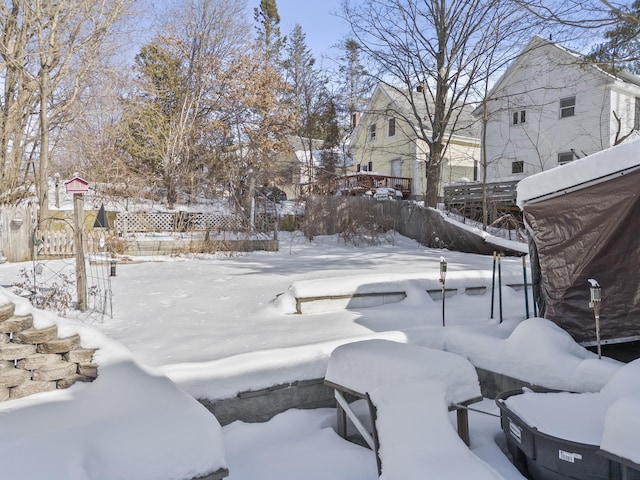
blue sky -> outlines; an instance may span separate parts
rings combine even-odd
[[[347,32],[347,27],[341,19],[334,15],[340,8],[340,0],[277,0],[278,9],[281,19],[281,32],[288,35],[296,24],[300,24],[306,36],[306,42],[319,63],[323,55],[335,57],[339,51],[331,50],[333,46],[343,39]],[[259,0],[251,0],[250,5],[252,9],[259,5]]]

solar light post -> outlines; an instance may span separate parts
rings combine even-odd
[[[440,262],[440,278],[439,280],[442,285],[442,326],[445,327],[445,286],[447,267],[447,263],[444,257],[441,257]]]
[[[593,279],[589,279],[590,287],[590,298],[589,307],[593,309],[595,317],[596,334],[597,348],[598,358],[601,359],[601,352],[600,331],[599,324],[600,316],[601,294],[601,288],[597,280]]]

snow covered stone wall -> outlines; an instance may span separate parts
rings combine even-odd
[[[93,381],[97,376],[97,365],[91,362],[95,349],[81,349],[79,334],[59,339],[57,324],[41,329],[33,328],[33,315],[15,315],[15,306],[12,302],[0,306],[0,401],[24,397],[36,393],[67,388],[78,381]]]

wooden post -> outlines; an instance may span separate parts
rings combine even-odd
[[[78,309],[83,312],[87,310],[87,286],[86,269],[83,242],[83,222],[84,216],[83,203],[83,195],[80,193],[74,193],[74,240],[76,264],[77,297]]]
[[[459,408],[456,410],[457,418],[457,427],[459,436],[464,442],[468,446],[470,446],[470,440],[468,418],[468,412],[466,408]]]

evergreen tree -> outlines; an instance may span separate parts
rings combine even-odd
[[[291,131],[298,136],[303,146],[305,160],[303,165],[304,175],[309,183],[313,183],[317,178],[317,166],[321,160],[314,152],[319,148],[314,146],[314,140],[320,140],[324,139],[323,110],[327,100],[326,81],[325,75],[315,68],[315,60],[306,44],[306,37],[300,25],[296,24],[290,36],[290,42],[286,50],[286,57],[283,63],[286,80],[290,88],[289,100],[296,115],[296,121]]]
[[[286,44],[286,37],[281,37],[280,26],[280,17],[278,11],[276,0],[261,0],[260,6],[254,9],[254,15],[257,26],[257,41],[258,49],[263,51],[265,62],[278,67],[281,58],[282,52]]]
[[[343,90],[343,99],[344,109],[348,116],[347,123],[351,122],[354,114],[359,112],[363,107],[366,98],[372,87],[372,82],[364,66],[360,57],[360,46],[356,40],[352,39],[347,39],[341,45],[344,50],[343,54],[340,58],[340,71],[345,88]]]
[[[325,135],[323,141],[321,159],[322,168],[318,180],[323,193],[333,193],[334,179],[341,174],[339,171],[341,157],[339,148],[342,141],[342,133],[339,125],[337,111],[335,103],[333,99],[329,98],[321,121],[325,128]]]
[[[290,101],[297,116],[298,121],[293,130],[296,135],[307,138],[322,138],[323,127],[320,123],[321,115],[322,100],[325,95],[325,79],[321,73],[315,69],[315,60],[306,44],[306,37],[300,25],[296,24],[291,34],[290,43],[286,50],[287,55],[283,63],[285,78],[290,88]]]
[[[616,10],[615,16],[619,18],[614,27],[604,32],[606,41],[596,46],[592,51],[589,57],[600,66],[614,72],[621,69],[625,69],[640,75],[640,0],[635,0],[630,6],[628,11],[621,12]]]
[[[181,123],[180,117],[184,115],[184,103],[187,92],[185,88],[186,82],[180,59],[172,55],[156,41],[142,47],[140,52],[135,58],[135,70],[138,76],[140,90],[138,94],[126,100],[122,120],[118,128],[118,143],[121,149],[129,155],[134,171],[143,172],[157,178],[167,189],[167,202],[171,208],[177,197],[177,184],[180,176],[178,170],[186,164],[186,147],[184,141],[174,142],[176,126]]]

